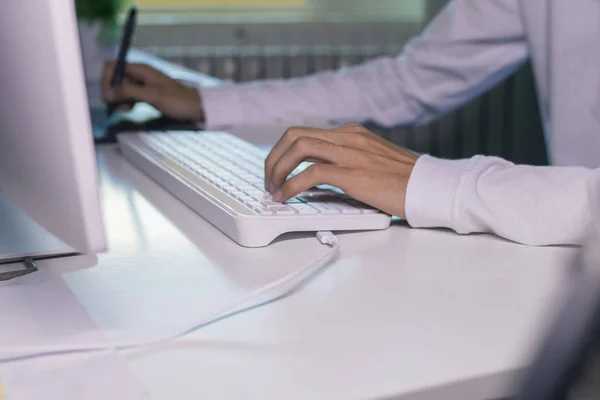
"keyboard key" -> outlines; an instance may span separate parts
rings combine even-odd
[[[275,215],[280,216],[292,216],[296,215],[296,213],[293,209],[289,208],[285,208],[287,209],[276,209],[275,211]]]
[[[232,178],[234,179],[229,179],[228,182],[230,185],[234,186],[239,189],[241,189],[242,186],[244,186],[245,182],[237,178]]]
[[[273,214],[273,212],[269,210],[257,210],[258,213],[262,216],[272,216]]]
[[[234,189],[236,190],[230,192],[230,195],[234,197],[238,200],[242,202],[244,202],[244,200],[247,195],[243,192],[238,189]]]
[[[214,183],[217,178],[218,180],[217,176],[211,173],[208,173],[203,176],[203,177],[211,182],[213,182]]]
[[[278,215],[294,215],[295,213],[293,209],[284,204],[274,202],[264,201],[263,200],[262,204],[265,209],[275,212]]]
[[[345,202],[361,210],[362,213],[367,214],[376,214],[380,212],[380,211],[368,205],[358,201],[354,199],[349,199]]]
[[[230,172],[226,172],[228,173],[221,174],[220,177],[225,180],[228,181],[229,181],[233,179],[237,179],[237,176],[234,174]]]
[[[258,188],[252,188],[254,189],[245,190],[245,193],[255,198],[260,200],[263,199],[266,193],[264,190],[256,189]]]
[[[240,201],[241,201],[247,206],[253,209],[255,209],[255,207],[258,207],[260,203],[255,199],[251,197],[244,196],[240,196]]]
[[[214,181],[213,179],[213,184],[218,187],[220,188],[227,184],[226,183],[226,182],[219,177],[215,177]]]
[[[299,203],[297,204],[289,204],[289,207],[294,210],[300,215],[314,215],[318,214],[318,210],[314,208],[309,205],[303,203]]]
[[[361,208],[362,213],[365,214],[376,214],[380,213],[380,211],[376,209],[372,208]]]
[[[263,200],[262,203],[266,208],[287,208],[287,206],[285,204],[277,202],[267,200]]]
[[[253,190],[257,189],[253,186],[248,184],[248,183],[245,182],[239,185],[238,184],[238,189],[239,189],[245,192],[249,190]]]
[[[252,180],[256,180],[257,176],[248,172],[242,172],[237,176],[241,179],[245,181]]]
[[[341,210],[337,208],[332,207],[326,203],[318,202],[312,202],[308,204],[318,210],[321,214],[328,215],[333,215],[341,213]]]
[[[264,168],[260,167],[256,167],[258,168],[251,169],[249,172],[253,174],[254,176],[259,178],[262,180],[264,180]]]
[[[224,192],[232,194],[231,193],[237,190],[234,186],[228,184],[224,184],[221,188],[221,190],[226,191]]]
[[[337,202],[326,202],[325,204],[338,209],[344,214],[353,215],[357,215],[361,214],[361,209],[355,207],[343,202],[339,201]]]
[[[250,203],[249,206],[255,211],[261,215],[266,216],[273,215],[274,213],[274,211],[265,209],[262,205],[261,203]]]

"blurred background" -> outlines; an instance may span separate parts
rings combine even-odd
[[[122,12],[131,4],[137,5],[140,11],[134,43],[136,49],[217,78],[239,82],[255,80],[298,77],[320,71],[343,68],[385,55],[398,55],[407,41],[418,34],[444,5],[446,0],[137,0],[87,0],[98,7],[103,1]],[[476,154],[497,155],[518,163],[541,165],[548,164],[530,65],[525,65],[516,74],[461,109],[431,124],[422,127],[385,129],[370,127],[390,140],[414,150],[448,158],[468,157]],[[87,11],[86,0],[76,0],[83,20]],[[106,44],[119,37],[104,34]],[[116,26],[123,17],[121,12],[116,20]],[[111,18],[109,7],[106,18]]]

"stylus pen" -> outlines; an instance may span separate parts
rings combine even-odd
[[[127,54],[129,50],[136,23],[137,9],[136,7],[131,7],[127,19],[121,40],[121,42],[117,58],[114,73],[111,82],[111,87],[118,87],[122,85],[125,76],[126,60]],[[126,102],[114,103],[108,104],[107,111],[108,116],[112,115],[112,114],[119,105],[132,103],[128,101]]]

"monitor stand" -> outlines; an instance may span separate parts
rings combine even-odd
[[[12,279],[36,271],[34,259],[75,254],[74,249],[69,246],[57,237],[48,231],[31,218],[0,190],[0,281]],[[24,268],[6,270],[16,263],[24,263]]]

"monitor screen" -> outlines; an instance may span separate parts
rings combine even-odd
[[[39,241],[33,236],[22,246],[14,247],[19,251],[2,250],[12,258],[21,254],[42,255],[55,252],[61,255],[66,249],[47,250],[38,248],[41,243],[66,243],[75,253],[96,253],[104,250],[106,246],[99,196],[95,154],[90,119],[89,101],[86,90],[74,3],[54,0],[38,0],[33,8],[29,2],[15,1],[7,3],[0,15],[0,45],[4,55],[0,72],[0,85],[4,100],[0,105],[0,119],[3,123],[0,138],[0,194],[4,197],[0,209],[0,242],[6,243],[1,234],[11,235],[11,228],[6,221],[15,221],[8,217],[16,207],[34,223],[26,226],[38,225],[60,240]]]

